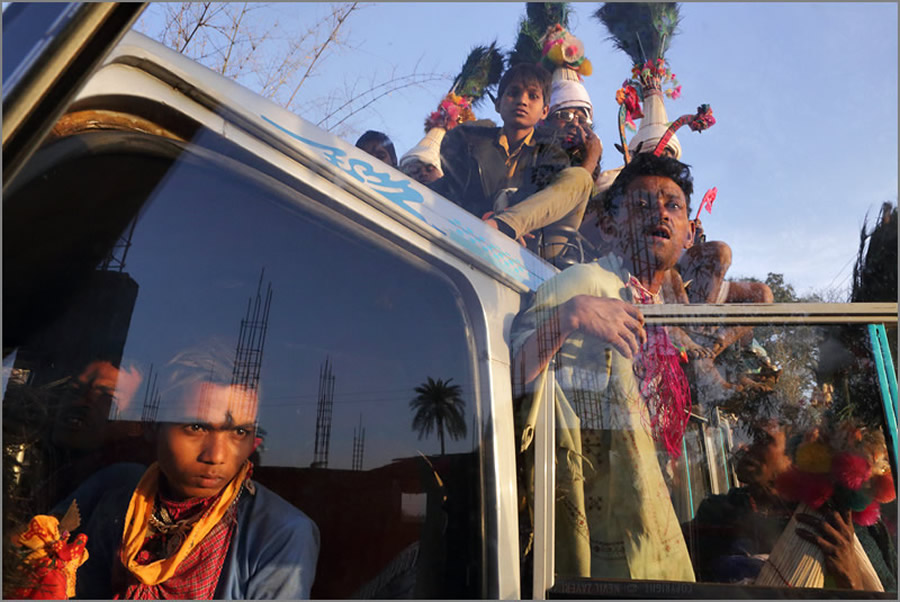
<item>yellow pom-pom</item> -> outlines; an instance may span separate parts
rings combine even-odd
[[[828,447],[821,443],[814,441],[802,444],[797,449],[795,463],[796,467],[805,472],[819,474],[827,473],[831,470],[832,456]]]
[[[592,73],[592,65],[590,61],[585,58],[579,67],[578,72],[583,76],[590,76]]]
[[[562,44],[557,44],[550,49],[547,54],[547,58],[555,64],[560,66],[563,62]]]

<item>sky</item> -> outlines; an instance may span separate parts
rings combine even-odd
[[[684,153],[682,159],[694,168],[696,205],[705,190],[715,186],[719,193],[712,213],[701,216],[708,239],[729,242],[734,257],[729,276],[765,278],[768,272],[782,273],[799,294],[833,291],[846,298],[862,225],[867,213],[871,223],[883,201],[896,203],[898,174],[897,4],[893,3],[681,3],[681,24],[666,56],[682,87],[682,98],[665,103],[670,121],[704,103],[711,105],[718,123],[700,135],[683,128],[678,135]],[[415,71],[448,74],[446,79],[396,91],[348,120],[339,133],[352,142],[366,129],[382,130],[393,139],[399,157],[420,140],[425,117],[434,110],[472,47],[496,41],[502,49],[512,49],[525,3],[395,3],[366,4],[349,18],[342,29],[347,44],[328,56],[300,93],[311,102],[352,86]],[[595,129],[604,144],[603,169],[619,166],[623,161],[613,145],[618,141],[615,93],[630,72],[630,60],[608,40],[605,28],[592,15],[600,3],[572,3],[571,31],[582,40],[595,72],[583,81],[594,102]],[[275,3],[264,9],[275,12],[283,30],[300,30],[329,9],[324,3]],[[499,116],[487,101],[476,109],[476,117],[499,121]],[[159,6],[149,9],[143,20],[159,19]],[[315,122],[319,118],[311,108],[298,114]]]

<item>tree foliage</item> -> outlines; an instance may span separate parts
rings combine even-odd
[[[414,389],[417,395],[409,404],[411,410],[415,411],[412,423],[413,430],[418,431],[419,439],[430,436],[433,430],[437,433],[440,443],[441,455],[445,455],[445,433],[455,440],[464,439],[467,434],[467,428],[464,416],[465,402],[461,396],[462,391],[459,385],[451,384],[452,378],[445,380],[428,378],[426,382]]]

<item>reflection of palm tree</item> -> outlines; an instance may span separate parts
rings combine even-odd
[[[426,382],[414,389],[418,395],[409,403],[410,407],[415,413],[411,427],[418,432],[419,439],[430,435],[433,429],[437,431],[440,442],[442,456],[445,452],[444,438],[445,432],[453,439],[458,440],[466,437],[467,431],[466,423],[463,415],[466,402],[461,398],[461,387],[455,384],[451,385],[452,377],[446,381],[440,379],[436,381],[429,377]]]

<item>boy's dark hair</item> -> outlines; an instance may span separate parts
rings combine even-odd
[[[364,145],[372,142],[381,144],[388,152],[392,160],[393,166],[398,164],[397,158],[393,143],[387,135],[381,132],[372,130],[369,130],[362,134],[356,142],[355,146],[362,149]]]
[[[689,166],[673,158],[665,156],[658,157],[650,153],[638,153],[622,170],[606,193],[594,200],[602,202],[602,206],[594,208],[599,209],[598,214],[604,213],[615,214],[618,208],[614,205],[613,200],[623,195],[632,181],[641,176],[660,176],[670,179],[677,184],[684,194],[686,203],[686,211],[690,216],[690,198],[693,191],[693,181]]]
[[[538,85],[542,91],[543,101],[543,106],[548,106],[551,92],[551,73],[538,64],[520,63],[509,68],[503,75],[498,83],[497,96],[498,100],[502,98],[507,87],[514,82],[521,82],[526,85],[534,83]]]

